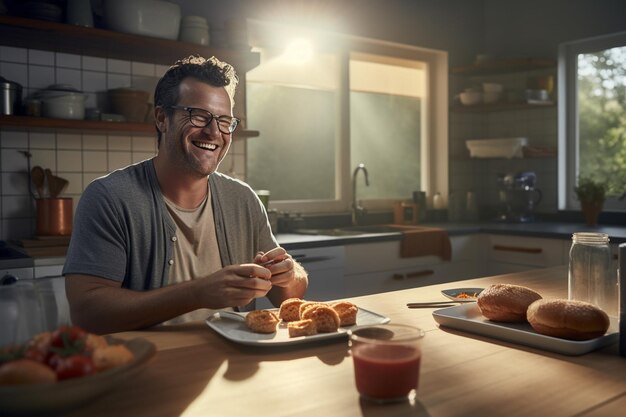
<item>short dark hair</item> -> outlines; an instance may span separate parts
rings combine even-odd
[[[179,93],[179,85],[186,78],[191,77],[215,87],[224,87],[231,100],[231,105],[234,105],[234,98],[235,92],[238,82],[238,78],[233,67],[229,64],[214,57],[206,59],[197,55],[191,55],[192,56],[179,60],[167,70],[165,74],[159,80],[155,89],[154,100],[155,107],[161,107],[170,117],[173,113],[171,106],[178,105]],[[160,144],[161,134],[157,127],[158,144]]]

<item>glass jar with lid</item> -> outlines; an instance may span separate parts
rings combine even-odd
[[[581,232],[572,234],[572,244],[569,255],[568,299],[588,302],[596,305],[606,312],[612,320],[612,325],[617,321],[618,303],[618,288],[616,271],[611,270],[612,261],[608,235],[603,233],[595,233]]]

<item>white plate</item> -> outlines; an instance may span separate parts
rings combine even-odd
[[[584,354],[616,342],[618,338],[618,333],[610,333],[598,338],[585,341],[573,341],[539,334],[527,323],[499,323],[490,321],[483,316],[475,302],[433,311],[433,316],[436,322],[443,326],[491,337],[501,340],[520,344],[562,354],[575,356]]]
[[[138,371],[144,368],[148,361],[155,355],[156,351],[154,344],[142,338],[136,338],[125,342],[120,340],[113,339],[112,343],[124,343],[134,355],[134,359],[130,363],[92,375],[50,383],[29,385],[0,386],[0,415],[9,414],[39,414],[46,415],[68,411],[101,396],[108,391],[116,388],[121,382],[130,380]]]
[[[271,334],[262,334],[252,332],[245,324],[243,319],[247,313],[236,313],[230,312],[222,318],[218,311],[206,320],[208,326],[224,337],[234,342],[246,345],[261,346],[272,346],[289,345],[314,342],[315,341],[346,337],[346,331],[357,326],[350,326],[340,327],[338,331],[333,333],[322,333],[310,336],[303,336],[291,338],[289,337],[286,323],[280,322],[276,332]],[[389,318],[359,307],[357,315],[357,325],[378,324],[389,323]],[[234,314],[237,314],[240,318],[234,317],[230,317]]]
[[[440,292],[446,297],[452,300],[459,302],[469,302],[476,301],[476,297],[472,297],[468,298],[458,297],[459,294],[464,293],[469,295],[476,294],[476,296],[482,292],[484,288],[456,288],[443,290]]]

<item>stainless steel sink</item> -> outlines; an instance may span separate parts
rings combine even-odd
[[[368,234],[397,233],[402,230],[389,225],[368,225],[366,226],[349,226],[336,228],[304,229],[299,229],[295,230],[295,233],[300,234],[313,235],[336,236],[352,236]]]

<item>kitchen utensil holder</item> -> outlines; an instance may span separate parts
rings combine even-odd
[[[41,198],[36,200],[37,215],[36,234],[40,236],[67,236],[71,235],[73,218],[73,202],[72,198]]]

